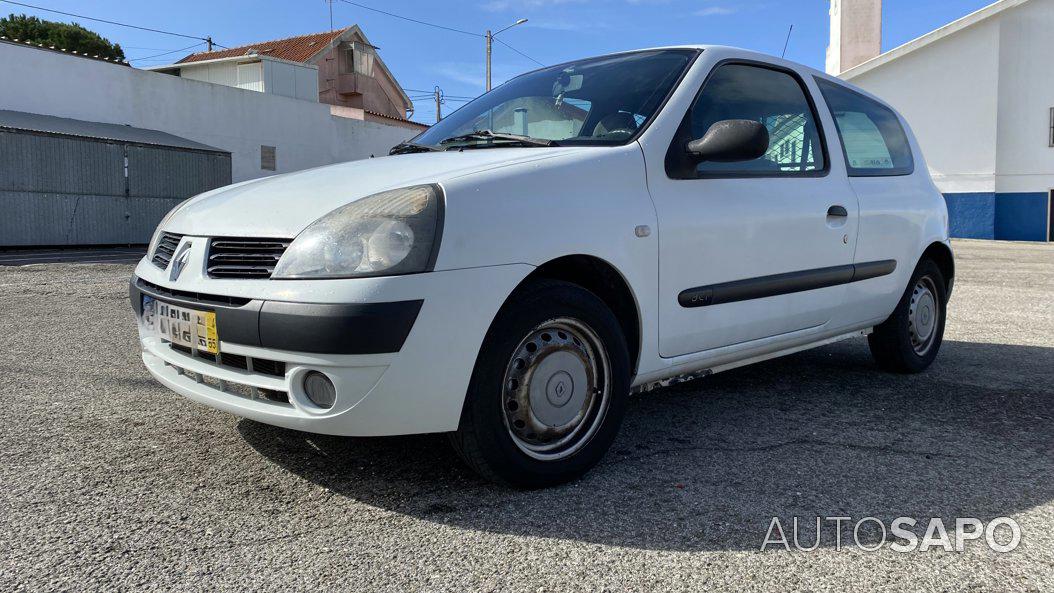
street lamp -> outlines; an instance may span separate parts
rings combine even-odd
[[[527,18],[521,18],[514,23],[492,34],[491,30],[487,30],[485,35],[486,41],[486,89],[489,93],[492,87],[491,80],[492,76],[491,59],[493,38],[497,35],[511,28],[528,22]]]

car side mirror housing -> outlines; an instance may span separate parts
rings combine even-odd
[[[738,162],[754,160],[761,157],[768,151],[770,140],[767,128],[761,123],[751,120],[723,120],[713,124],[703,137],[688,142],[686,150],[690,158],[696,162]]]

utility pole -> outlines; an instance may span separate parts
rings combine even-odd
[[[333,4],[334,0],[327,0],[329,5],[329,11],[330,29],[331,33],[334,29],[333,16]]]
[[[206,37],[207,49],[209,52],[213,51],[213,41],[210,35]]]
[[[486,92],[492,89],[492,47],[494,37],[504,31],[521,24],[527,23],[529,19],[523,18],[518,20],[514,23],[492,34],[491,30],[488,29],[485,34],[486,48]]]
[[[488,29],[485,34],[486,42],[486,91],[489,92],[492,87],[491,62],[492,64],[492,47],[493,37],[490,30]]]
[[[436,113],[436,120],[437,124],[442,118],[441,107],[443,100],[443,96],[442,91],[439,86],[435,86],[434,92],[434,96]]]

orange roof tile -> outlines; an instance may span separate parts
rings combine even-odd
[[[296,62],[305,62],[319,52],[327,47],[336,38],[343,34],[348,28],[328,32],[318,33],[277,40],[259,42],[228,49],[195,53],[183,58],[175,63],[186,63],[225,58],[245,56],[254,51],[258,54]]]

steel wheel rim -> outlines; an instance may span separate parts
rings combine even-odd
[[[569,318],[556,318],[538,325],[517,345],[506,368],[501,395],[504,424],[514,444],[525,454],[535,459],[546,461],[562,459],[573,455],[588,443],[602,423],[610,401],[610,366],[606,352],[598,335],[582,322]]]
[[[940,311],[938,303],[937,292],[934,282],[929,276],[924,276],[917,281],[913,289],[908,314],[908,325],[909,335],[914,352],[921,357],[931,349],[935,341],[940,320]]]

